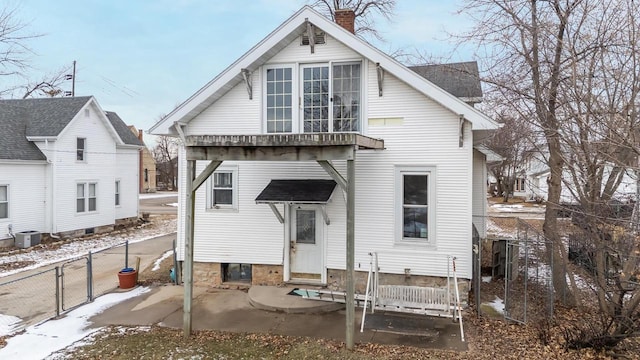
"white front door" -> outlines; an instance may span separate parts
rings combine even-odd
[[[323,224],[322,213],[319,206],[307,205],[293,205],[291,208],[291,245],[290,250],[291,254],[290,279],[295,280],[322,281],[322,274],[324,261],[323,252]]]

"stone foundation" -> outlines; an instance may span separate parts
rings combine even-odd
[[[222,263],[214,263],[194,262],[194,285],[203,286],[219,286],[223,284],[223,278]],[[278,286],[283,284],[283,265],[274,265],[252,264],[252,280],[251,285],[257,285]]]
[[[117,230],[134,226],[138,224],[138,217],[130,217],[128,218],[116,219],[115,228]]]
[[[193,277],[194,285],[201,286],[218,286],[222,284],[223,280],[222,267],[221,263],[213,263],[195,262],[193,266]]]
[[[265,265],[254,264],[252,267],[252,285],[260,285],[277,286],[283,284],[284,275],[283,274],[284,270],[282,265]]]

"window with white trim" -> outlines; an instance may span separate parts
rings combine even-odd
[[[525,191],[525,178],[519,177],[515,179],[514,187],[514,191],[522,192]]]
[[[120,180],[116,180],[115,183],[115,206],[120,206]]]
[[[292,68],[284,67],[286,68],[268,68],[266,71],[266,121],[268,133],[287,133],[292,131],[292,91],[293,87]]]
[[[210,185],[208,188],[208,209],[221,209],[234,210],[238,208],[237,204],[238,200],[238,183],[237,168],[231,169],[221,169],[214,172],[210,179]]]
[[[0,185],[0,219],[8,219],[9,217],[9,186],[7,185]]]
[[[325,132],[357,132],[361,130],[362,66],[361,61],[329,63],[292,65],[270,65],[265,67],[264,94],[264,107],[265,129],[267,133],[287,133],[304,132],[308,133]]]
[[[78,161],[86,161],[86,138],[82,138],[78,137],[77,140],[77,145],[76,150],[77,154],[76,159]]]
[[[86,183],[77,183],[76,213],[94,212],[97,210],[97,183],[88,182]]]
[[[396,220],[397,238],[400,242],[434,244],[434,203],[435,185],[434,168],[428,167],[396,167],[396,190],[397,213]]]

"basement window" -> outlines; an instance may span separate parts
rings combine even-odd
[[[252,264],[230,263],[222,263],[223,277],[223,282],[246,282],[251,283],[252,277]]]

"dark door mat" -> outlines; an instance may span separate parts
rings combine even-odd
[[[421,315],[402,314],[385,312],[378,312],[376,313],[367,313],[365,320],[365,328],[374,331],[405,335],[419,336],[424,337],[438,337],[441,333],[441,326],[438,325],[435,320],[443,320]]]

